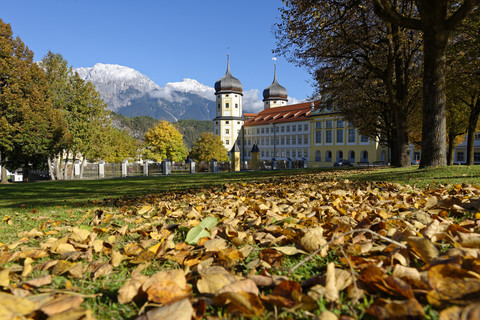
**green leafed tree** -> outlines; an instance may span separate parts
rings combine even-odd
[[[33,62],[33,54],[18,37],[14,38],[10,25],[0,20],[0,156],[2,163],[2,182],[6,183],[6,172],[5,168],[14,169],[21,167],[24,169],[24,176],[28,177],[28,170],[42,165],[54,144],[56,139],[61,135],[60,114],[52,106],[51,102],[46,93],[49,85],[42,69]]]
[[[145,134],[144,149],[143,156],[145,159],[149,159],[157,161],[162,161],[166,159],[174,161],[181,161],[186,159],[188,152],[184,144],[183,137],[173,125],[167,121],[160,121]]]
[[[223,143],[220,137],[216,136],[212,133],[208,132],[205,132],[201,134],[200,138],[195,141],[192,149],[189,156],[197,161],[210,161],[211,159],[215,159],[219,161],[229,161],[228,151],[223,145]]]

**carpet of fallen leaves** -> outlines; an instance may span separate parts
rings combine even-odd
[[[21,232],[11,243],[0,244],[0,319],[46,319],[57,320],[96,319],[95,310],[86,308],[86,300],[93,298],[79,287],[67,284],[63,290],[53,288],[56,276],[105,282],[121,270],[127,270],[127,275],[112,302],[137,305],[138,314],[131,319],[218,319],[222,317],[264,318],[353,319],[364,317],[383,319],[424,319],[426,310],[435,310],[441,319],[480,319],[480,236],[479,229],[480,187],[461,185],[423,189],[391,183],[342,181],[315,174],[271,179],[254,183],[238,183],[203,189],[105,200],[96,204],[99,209],[86,212],[71,226],[56,223],[45,217],[28,217],[41,221],[38,228]],[[189,243],[185,241],[187,232],[201,223],[207,217],[215,217],[218,222],[203,231],[206,236]],[[170,267],[146,276],[144,271],[154,261],[166,262]],[[319,260],[325,263],[313,268],[316,274],[305,276],[298,270]],[[364,303],[365,314],[360,314],[355,306]],[[287,260],[300,263],[286,267]],[[8,217],[3,217],[3,223],[8,223]]]

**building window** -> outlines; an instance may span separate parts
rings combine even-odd
[[[226,108],[229,108],[229,103],[226,103]]]
[[[266,133],[269,133],[269,127],[266,127]]]
[[[279,127],[277,127],[279,126],[275,127],[275,132],[277,132],[278,134],[279,130]]]
[[[240,125],[240,121],[237,121],[237,124]]]
[[[342,120],[337,120],[337,125],[336,123],[337,128],[343,128],[344,124],[344,121]]]
[[[298,144],[301,145],[302,143],[302,136],[298,136]]]
[[[461,162],[465,161],[464,152],[457,152],[457,154],[456,161]]]
[[[290,132],[290,125],[287,125],[286,128],[286,132]]]
[[[290,138],[288,135],[286,138],[286,145],[290,145]]]
[[[256,131],[257,134],[260,134],[260,128],[257,128]]]
[[[306,149],[304,152],[304,158],[307,159],[308,159],[308,152]]]
[[[294,158],[295,160],[296,156],[296,151],[292,151],[292,158]]]
[[[322,122],[321,121],[317,121],[316,124],[316,129],[321,129],[322,127]]]
[[[219,103],[217,108],[220,109],[220,105]]]
[[[474,152],[474,162],[480,162],[480,152]]]
[[[289,158],[290,158],[290,152],[288,149],[286,152],[286,157]]]
[[[355,153],[354,151],[350,151],[349,154],[349,158],[348,160],[353,163],[354,161],[355,163]]]
[[[363,143],[367,143],[368,141],[368,136],[362,135],[361,136],[361,142]]]
[[[337,129],[337,135],[336,142],[339,143],[343,143],[343,129]]]
[[[308,124],[305,124],[304,126],[304,130],[307,131],[308,131]]]
[[[320,162],[321,160],[321,151],[319,150],[317,150],[315,154],[315,161]]]
[[[361,162],[368,162],[368,152],[366,151],[362,151],[361,154]]]
[[[269,157],[270,155],[270,153],[267,149],[266,153],[266,157]]]
[[[261,133],[264,134],[265,132],[265,128],[262,127],[261,129]]]
[[[332,160],[332,152],[330,151],[326,151],[325,156],[325,161],[327,162],[331,162]]]
[[[282,136],[281,139],[281,145],[284,145],[285,143],[285,137]]]
[[[302,126],[300,123],[298,126],[298,131],[302,131]]]
[[[292,125],[292,132],[296,132],[296,125]]]
[[[348,142],[351,143],[355,143],[355,129],[349,128],[348,131]]]
[[[323,141],[321,140],[322,138],[322,134],[321,136],[322,132],[319,130],[316,131],[315,143],[319,144]]]
[[[308,135],[305,135],[304,138],[304,144],[308,144]]]
[[[332,120],[327,120],[326,123],[326,128],[332,128],[333,127],[333,123]]]
[[[229,133],[229,129],[226,129],[225,132],[228,136]]]
[[[296,136],[293,136],[292,139],[292,145],[296,145]]]
[[[229,145],[229,140],[226,140],[226,145]]]
[[[215,129],[215,134],[218,135],[219,134],[219,130],[217,129]]]
[[[236,102],[235,107],[236,108],[238,108],[238,104]]]
[[[327,130],[325,131],[326,135],[325,134],[326,141],[324,142],[328,143],[332,143],[332,130]]]
[[[218,121],[216,121],[215,124],[218,125]]]
[[[229,121],[224,122],[227,124],[229,124]]]
[[[343,160],[343,151],[337,151],[337,161],[339,160]]]
[[[281,126],[281,131],[282,133],[285,132],[285,127],[283,126]]]
[[[261,151],[261,157],[264,157],[264,151]]]

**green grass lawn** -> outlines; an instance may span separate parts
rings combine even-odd
[[[161,176],[157,177],[144,177],[91,180],[43,181],[31,183],[13,183],[5,185],[0,185],[0,212],[4,213],[21,210],[46,209],[61,207],[68,208],[83,206],[92,200],[101,200],[105,198],[116,198],[128,195],[134,196],[158,193],[168,191],[194,189],[209,186],[218,186],[234,182],[245,182],[292,175],[324,172],[326,174],[334,176],[339,179],[398,182],[396,183],[415,185],[423,187],[434,184],[459,184],[463,183],[480,184],[480,166],[457,166],[419,170],[416,166],[406,168],[395,168],[363,169],[359,170],[355,168],[339,170],[325,169],[307,169],[268,171],[254,171],[229,173]]]

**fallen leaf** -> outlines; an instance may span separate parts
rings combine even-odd
[[[136,320],[164,320],[168,319],[175,320],[191,320],[194,314],[194,310],[191,303],[189,299],[183,299],[181,300],[166,306],[150,310],[136,318]]]

